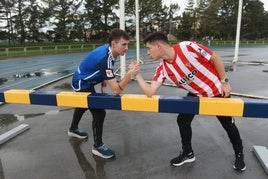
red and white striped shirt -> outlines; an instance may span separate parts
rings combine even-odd
[[[213,96],[217,96],[221,94],[221,83],[219,79],[219,75],[210,59],[213,52],[209,49],[200,44],[190,41],[185,41],[177,44],[173,45],[175,52],[175,58],[172,63],[171,63],[164,59],[159,65],[156,70],[153,80],[159,82],[163,83],[167,79],[175,84],[179,87],[184,89],[198,96],[209,97]]]

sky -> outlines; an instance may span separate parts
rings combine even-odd
[[[178,15],[182,14],[183,11],[186,6],[187,6],[188,0],[178,0],[180,1],[176,0],[162,0],[162,2],[168,5],[172,3],[178,3],[181,8],[178,13],[180,14]],[[268,0],[260,0],[264,5],[265,12],[266,11],[268,11]]]

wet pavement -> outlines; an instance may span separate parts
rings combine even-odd
[[[30,129],[0,146],[0,179],[45,179],[49,178],[76,179],[90,178],[135,179],[148,178],[152,179],[173,178],[228,178],[263,179],[268,177],[261,165],[252,151],[254,145],[260,145],[268,147],[268,119],[260,118],[236,118],[236,122],[243,140],[245,159],[247,170],[241,173],[232,169],[234,157],[232,148],[226,133],[214,116],[196,116],[192,124],[193,132],[192,142],[196,159],[194,163],[186,164],[180,167],[172,167],[169,163],[170,159],[178,155],[180,150],[180,136],[176,121],[176,114],[120,111],[107,110],[103,138],[104,142],[116,152],[116,157],[108,160],[93,156],[91,152],[93,141],[91,125],[91,115],[87,110],[78,126],[89,133],[89,138],[85,140],[74,139],[67,136],[67,130],[70,125],[73,112],[72,108],[49,106],[8,104],[0,106],[0,134],[5,132],[21,124],[28,124]],[[267,70],[268,57],[266,48],[253,51],[248,49],[240,52],[242,61],[237,64],[232,64],[231,50],[218,49],[219,54],[223,57],[232,88],[235,93],[268,97]],[[70,77],[43,88],[42,90],[55,91],[70,91]],[[157,94],[185,96],[186,91],[167,86],[163,86]],[[142,65],[142,72],[144,77],[150,81],[154,68],[158,63]],[[142,94],[136,81],[132,81],[123,93]],[[250,64],[257,61],[258,63]]]
[[[81,53],[61,54],[44,56],[30,57],[23,57],[4,60],[0,60],[0,90],[15,88],[31,89],[43,84],[64,76],[72,74],[77,67],[80,62],[88,53]],[[131,49],[126,53],[126,60],[131,59],[135,56],[135,50]],[[145,49],[141,49],[141,55],[145,55]]]

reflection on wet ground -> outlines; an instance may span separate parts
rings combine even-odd
[[[47,77],[53,75],[57,74],[61,74],[63,76],[70,74],[74,71],[72,70],[66,70],[56,71],[52,71],[40,70],[42,71],[28,72],[17,73],[11,76],[5,78],[1,77],[0,80],[0,85],[2,85],[10,81],[14,81],[25,78],[33,78],[45,76]]]
[[[85,178],[90,179],[104,178],[105,176],[105,172],[104,167],[105,163],[113,161],[117,159],[114,157],[110,159],[103,159],[97,156],[92,155],[93,158],[95,162],[95,167],[90,163],[85,155],[81,149],[81,145],[85,140],[76,139],[74,138],[70,138],[69,141],[73,149],[78,160],[78,162],[80,166],[84,173],[85,177]]]
[[[1,157],[0,159],[0,178],[3,179],[4,179],[4,173],[2,163]]]
[[[228,55],[221,55],[221,57],[234,57],[234,55],[232,54]],[[240,54],[237,56],[241,57],[244,56],[248,56],[248,54]]]
[[[268,65],[268,63],[267,62],[257,61],[249,61],[251,62],[247,62],[231,63],[227,63],[223,66],[225,66],[225,70],[226,72],[231,71],[237,71],[237,67],[246,66],[261,66]],[[268,72],[265,70],[263,70],[263,72]]]
[[[47,111],[49,112],[41,113],[24,114],[16,114],[4,113],[0,114],[0,127],[4,127],[9,125],[17,121],[22,121],[28,118],[44,115],[54,115],[59,113],[60,112],[64,111],[71,110],[71,108],[66,108],[68,109],[53,110]]]
[[[0,78],[0,85],[5,84],[3,83],[7,82],[7,79],[5,78]]]
[[[72,90],[72,87],[70,83],[64,83],[58,86],[53,87],[56,89],[67,90]]]
[[[8,125],[14,122],[18,121],[17,116],[16,118],[14,114],[0,114],[0,127],[3,127]]]
[[[29,73],[31,72],[27,72],[25,73],[19,73],[12,76],[15,78],[26,78],[35,77],[39,77],[45,74],[42,72],[35,72]]]
[[[4,113],[0,114],[0,127],[8,126],[9,125],[13,123],[13,122],[22,121],[28,118],[44,115],[52,115],[57,114],[62,111],[71,110],[69,109],[63,109],[59,110],[53,110],[43,113],[24,114],[16,114]],[[56,86],[54,86],[55,89],[66,90],[72,90],[71,84],[69,83],[63,83],[63,84]]]

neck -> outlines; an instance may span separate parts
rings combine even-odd
[[[110,51],[113,57],[115,58],[119,55],[111,48],[113,47],[110,47]]]
[[[174,60],[175,52],[173,48],[174,47],[169,46],[168,47],[164,49],[164,53],[163,58],[164,59],[170,62],[172,62]]]

